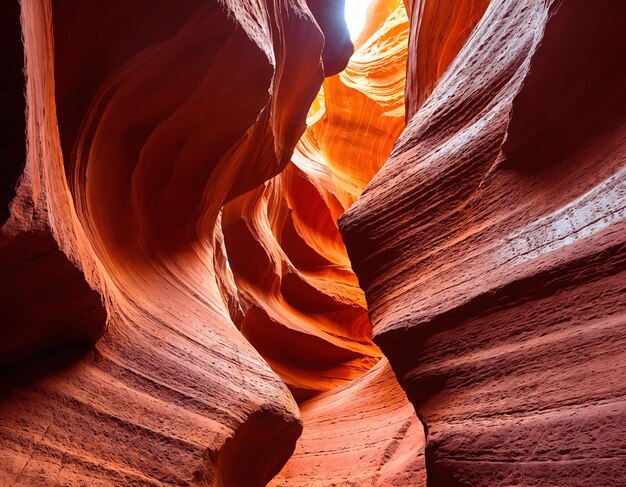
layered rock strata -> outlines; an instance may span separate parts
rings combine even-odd
[[[626,11],[620,2],[479,0],[433,1],[374,0],[354,52],[341,16],[342,1],[247,0],[117,1],[22,0],[2,2],[2,164],[0,171],[0,485],[162,485],[273,486],[623,485],[626,428],[624,392],[626,187],[625,164]]]
[[[368,8],[368,20],[363,30],[355,42],[355,52],[345,70],[338,75],[326,79],[308,115],[306,131],[297,147],[296,155],[305,156],[293,161],[300,166],[323,165],[330,174],[334,185],[334,193],[344,211],[351,205],[388,158],[394,143],[404,127],[405,105],[404,100],[409,23],[404,4],[399,0],[377,0],[371,2]]]
[[[0,256],[2,320],[2,362],[26,359],[4,368],[0,409],[1,485],[159,485],[166,484],[265,485],[291,454],[301,430],[300,412],[286,387],[233,324],[217,283],[223,259],[218,220],[222,205],[283,170],[305,126],[306,113],[321,84],[326,66],[331,74],[341,69],[352,51],[341,24],[318,23],[303,1],[75,2],[24,1],[3,3],[11,29],[2,32],[11,51],[2,94],[13,104],[5,116],[17,130],[3,144],[3,204]],[[335,2],[316,2],[316,14],[338,8]],[[67,346],[32,357],[34,353],[63,344]],[[90,348],[67,347],[71,344],[94,345]],[[336,48],[322,51],[325,42]]]
[[[367,308],[337,228],[337,219],[354,201],[387,158],[395,139],[404,126],[404,76],[409,22],[402,2],[382,0],[371,3],[367,25],[355,43],[356,51],[345,71],[326,80],[307,117],[308,125],[287,168],[279,177],[225,205],[222,216],[225,250],[233,280],[221,284],[235,322],[300,401],[304,429],[292,457],[270,485],[281,486],[380,485],[401,487],[425,485],[423,428],[389,366],[371,340]]]
[[[337,226],[337,219],[364,189],[367,183],[388,157],[395,139],[404,125],[404,84],[408,21],[403,4],[398,0],[381,0],[371,4],[369,20],[356,44],[356,51],[343,73],[326,79],[307,116],[307,127],[297,146],[291,162],[283,173],[253,191],[239,197],[224,207],[221,219],[225,250],[233,282],[222,282],[223,293],[227,296],[234,322],[289,387],[297,400],[301,401],[355,379],[373,366],[381,356],[372,342],[366,302],[353,272]]]
[[[342,486],[381,486],[400,487],[425,485],[424,446],[424,432],[412,406],[399,386],[386,359],[382,359],[367,373],[346,385],[320,395],[301,405],[304,430],[293,455],[284,468],[270,484],[272,486],[317,487],[333,485]]]
[[[389,160],[340,222],[347,249],[368,301],[374,339],[388,359],[426,428],[425,460],[429,485],[623,485],[626,480],[624,438],[626,431],[624,375],[626,259],[625,122],[626,43],[624,36],[626,13],[622,2],[548,2],[493,0],[467,41],[431,90],[412,75],[413,89],[407,90],[410,119]],[[411,37],[409,58],[421,53],[420,39],[432,37],[418,32]],[[426,26],[426,7],[417,14]]]

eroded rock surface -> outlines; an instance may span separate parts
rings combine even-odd
[[[222,282],[223,291],[231,305],[231,314],[237,326],[290,388],[297,400],[303,400],[359,377],[379,360],[380,352],[372,342],[366,302],[353,272],[337,226],[337,219],[350,205],[387,158],[395,139],[404,125],[404,78],[408,28],[407,17],[402,2],[385,0],[372,3],[369,20],[356,44],[356,51],[344,72],[326,79],[307,117],[308,126],[297,146],[291,163],[282,174],[226,205],[221,218],[225,252],[233,278],[232,284]]]
[[[408,21],[402,2],[382,0],[372,3],[368,23],[355,43],[356,51],[345,71],[327,80],[308,114],[307,127],[285,172],[255,190],[225,205],[222,215],[225,254],[233,277],[220,283],[236,324],[300,401],[304,430],[292,457],[271,485],[281,486],[378,485],[425,485],[423,428],[389,366],[371,340],[367,308],[337,228],[337,219],[354,201],[387,158],[393,144],[404,125],[404,78],[408,28]]]
[[[3,32],[11,51],[9,82],[2,87],[14,104],[6,118],[19,121],[27,113],[23,130],[2,146],[11,155],[10,170],[3,172],[3,214],[0,247],[2,322],[2,362],[24,359],[3,369],[0,413],[1,485],[159,485],[166,484],[265,485],[290,456],[302,428],[299,410],[284,384],[232,323],[218,285],[221,233],[215,230],[222,205],[282,171],[305,126],[306,113],[324,78],[323,64],[339,71],[351,53],[351,43],[322,54],[324,42],[346,37],[345,28],[319,26],[305,3],[288,1],[78,2],[27,1],[2,4],[13,29]],[[93,349],[61,348],[30,356],[61,344],[92,344],[100,338]]]
[[[391,486],[400,487],[425,485],[424,446],[424,435],[422,426],[396,379],[386,359],[381,359],[376,366],[361,377],[344,386],[317,396],[301,405],[304,429],[293,456],[282,471],[269,485],[276,486],[321,487],[330,485],[347,486]]]
[[[620,2],[481,0],[374,0],[353,50],[338,0],[105,1],[25,0],[2,2],[2,126],[0,184],[0,479],[1,485],[156,485],[275,486],[624,485],[625,365],[626,107],[626,11]]]
[[[625,127],[625,8],[621,2],[528,2],[493,0],[467,41],[429,93],[418,84],[408,91],[407,104],[415,111],[386,164],[339,223],[352,261],[369,303],[374,339],[390,362],[427,429],[426,464],[429,485],[623,485],[626,480],[624,438],[626,432],[624,375],[626,258]],[[419,62],[421,35],[413,35],[409,49]]]

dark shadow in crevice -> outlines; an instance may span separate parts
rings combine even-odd
[[[5,398],[10,396],[14,390],[30,386],[38,381],[61,373],[69,369],[93,352],[93,346],[73,344],[66,344],[23,359],[0,368],[0,398]]]

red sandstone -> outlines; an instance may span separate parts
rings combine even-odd
[[[0,198],[0,485],[210,485],[226,487],[431,486],[620,486],[626,484],[625,324],[626,154],[626,10],[620,1],[535,0],[373,0],[364,30],[352,45],[344,22],[342,0],[136,0],[8,0],[0,6],[2,128]]]

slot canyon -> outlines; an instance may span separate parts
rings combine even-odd
[[[626,2],[617,0],[144,0],[3,0],[0,4],[2,26],[0,184],[0,486],[414,487],[463,486],[625,486],[626,478]]]

